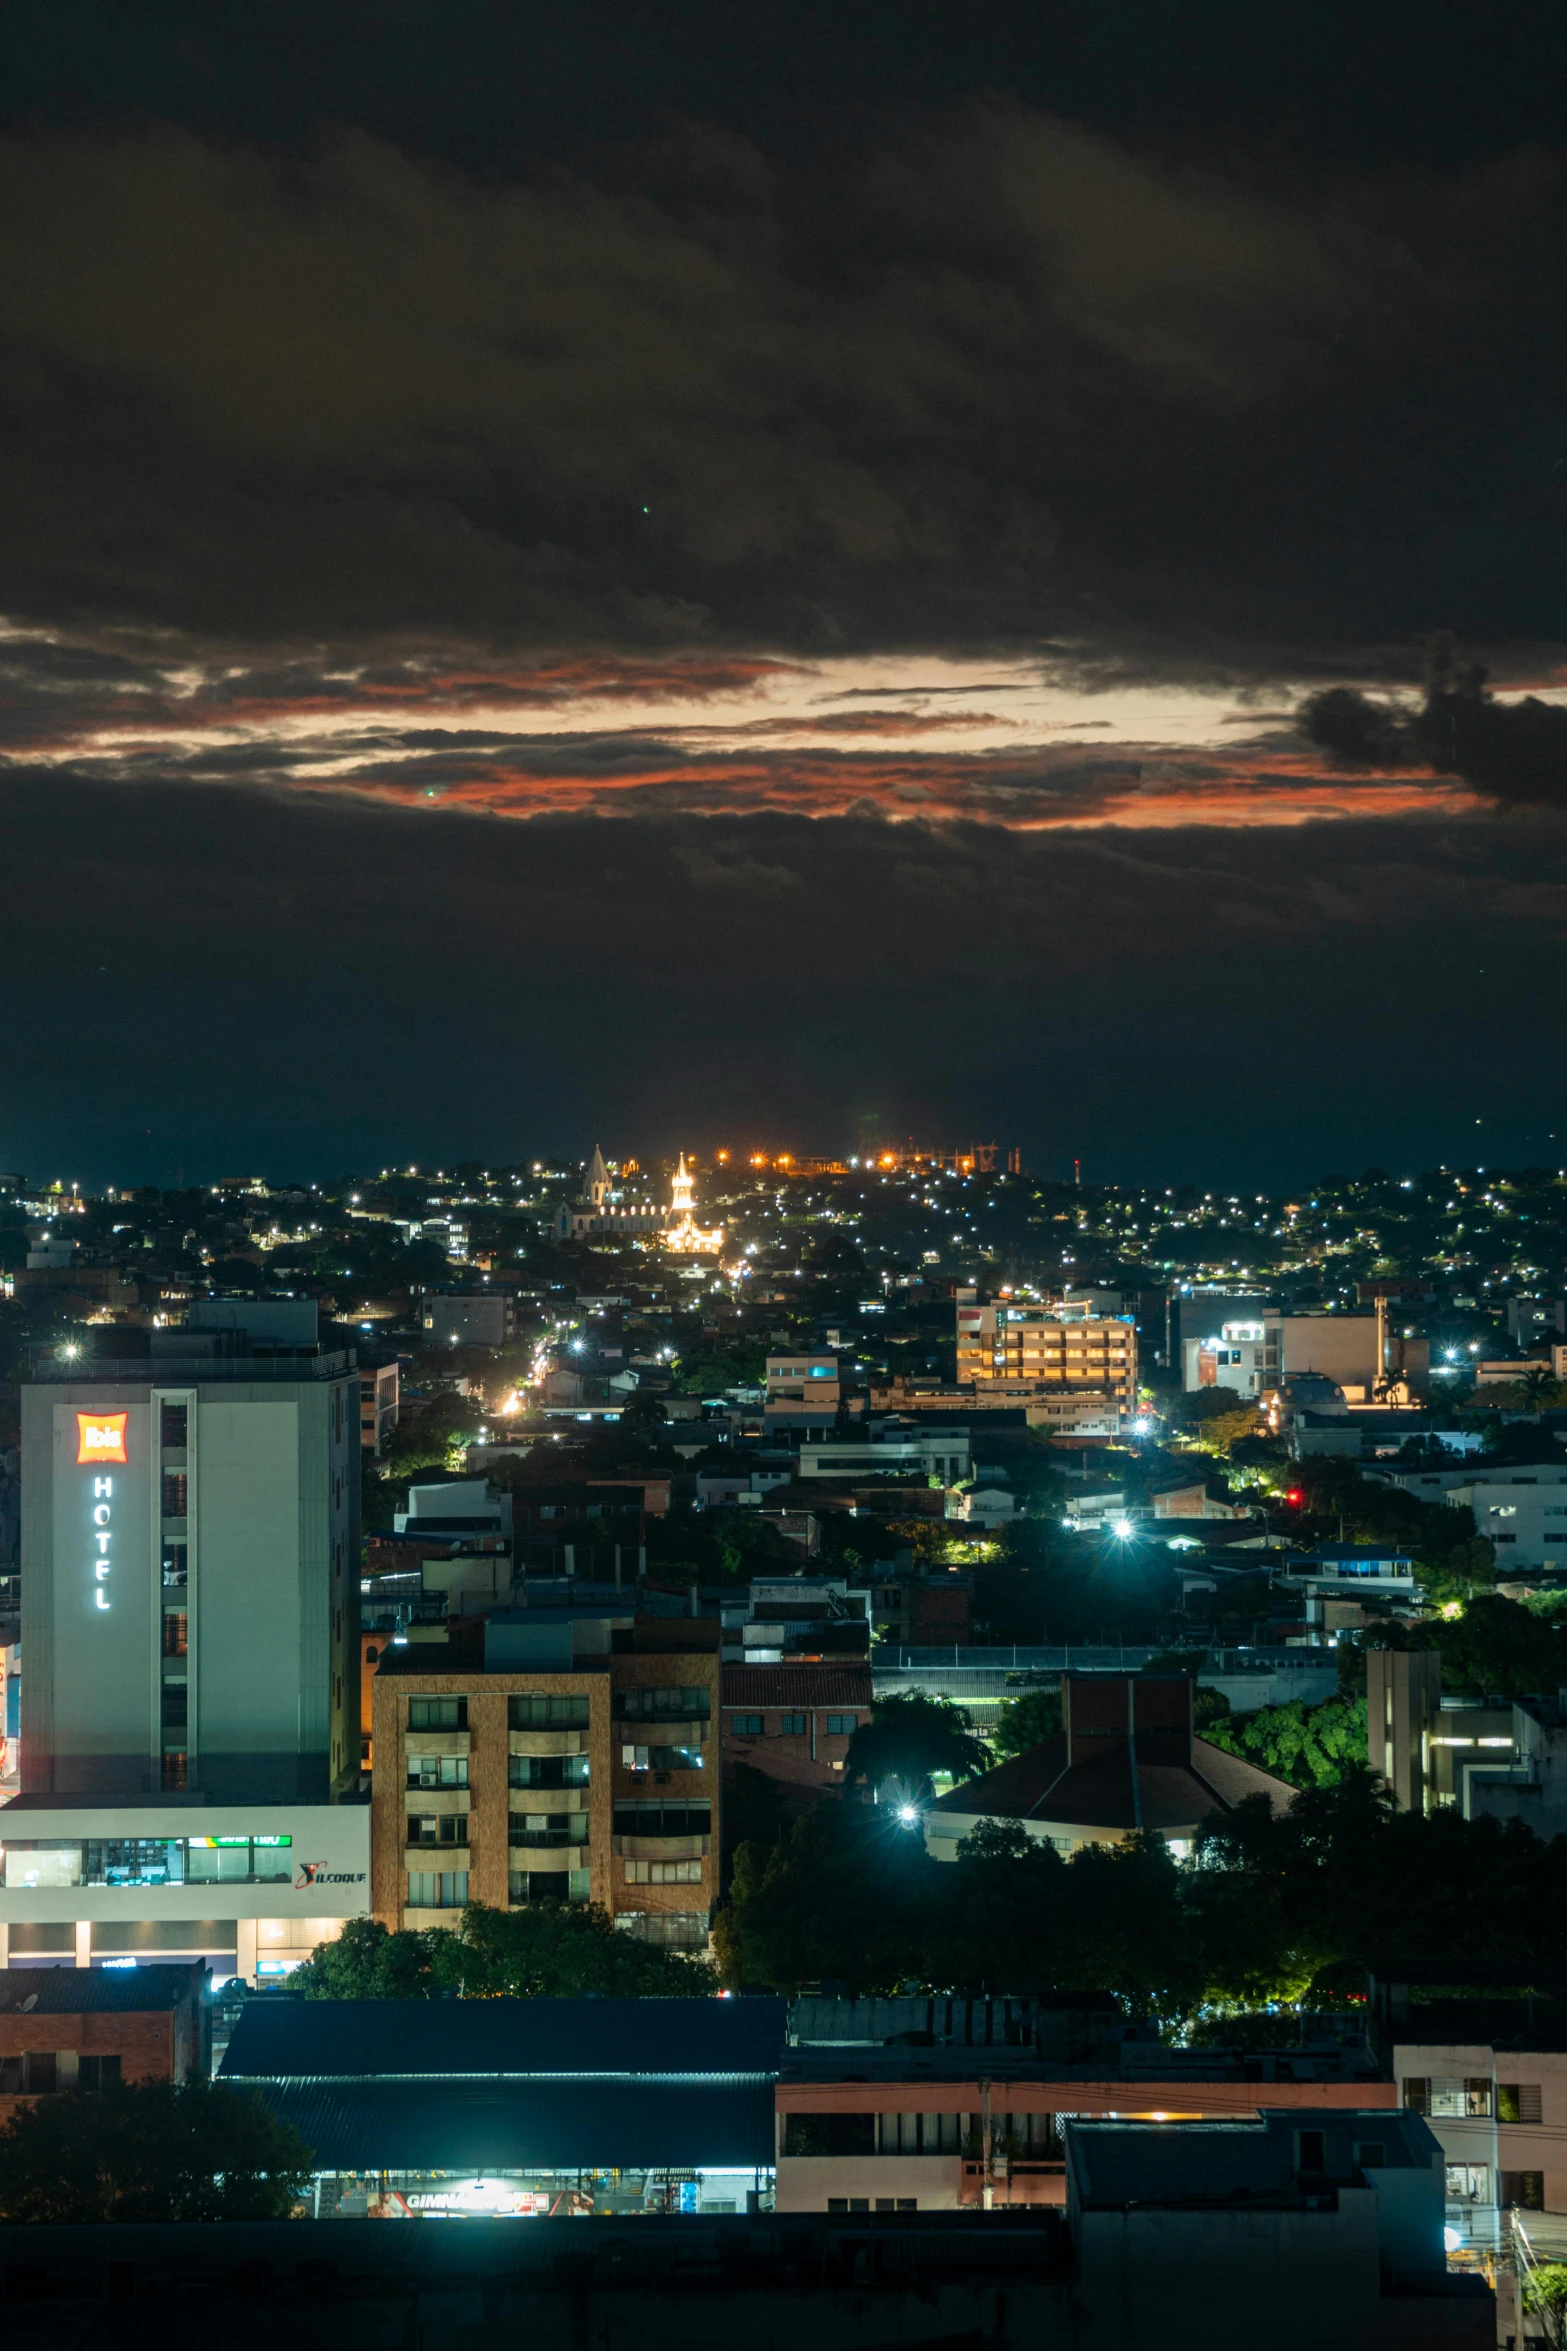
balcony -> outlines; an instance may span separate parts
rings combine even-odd
[[[711,1834],[655,1834],[617,1835],[612,1838],[612,1851],[618,1857],[633,1860],[668,1860],[704,1858],[712,1852]]]
[[[444,1814],[467,1814],[471,1808],[471,1792],[468,1788],[437,1787],[429,1790],[406,1790],[407,1801],[404,1809],[408,1815],[432,1816]]]
[[[508,1751],[511,1755],[538,1757],[576,1756],[588,1752],[589,1733],[584,1729],[555,1730],[512,1730],[508,1736]]]
[[[466,1730],[443,1731],[410,1731],[405,1734],[405,1754],[410,1760],[425,1757],[467,1757],[470,1753],[470,1733]]]

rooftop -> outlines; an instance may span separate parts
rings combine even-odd
[[[1068,2171],[1080,2206],[1103,2208],[1153,2205],[1184,2208],[1241,2205],[1300,2206],[1316,2184],[1373,2185],[1368,2175],[1387,2170],[1431,2172],[1442,2160],[1439,2144],[1422,2118],[1401,2110],[1300,2109],[1243,2121],[1124,2124],[1068,2121],[1064,2127]],[[1306,2166],[1307,2152],[1319,2153],[1322,2161]]]
[[[174,2009],[185,1999],[202,1997],[207,1972],[201,1962],[187,1964],[139,1965],[135,1968],[78,1968],[68,1965],[0,1970],[0,2017],[22,2014],[59,2015],[93,2012],[141,2013]]]
[[[1141,1733],[1136,1743],[1113,1742],[1105,1753],[1074,1765],[1068,1762],[1068,1739],[1062,1733],[1004,1763],[978,1780],[955,1788],[935,1801],[931,1814],[1049,1821],[1083,1828],[1168,1833],[1194,1828],[1211,1815],[1229,1813],[1248,1797],[1265,1794],[1277,1811],[1294,1802],[1295,1790],[1279,1778],[1197,1737],[1190,1742],[1189,1761],[1170,1740],[1170,1753],[1162,1755],[1159,1735]]]
[[[779,2069],[787,2003],[773,1997],[634,1999],[609,1997],[407,2001],[320,2001],[271,1994],[245,2002],[220,2069],[224,2080],[303,2080],[395,2083],[649,2081],[773,2077]]]

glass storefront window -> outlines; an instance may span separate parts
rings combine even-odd
[[[83,1850],[81,1842],[21,1841],[5,1845],[5,1884],[7,1889],[73,1887],[83,1884]]]
[[[288,1882],[292,1875],[291,1837],[280,1835],[254,1838],[110,1838],[75,1841],[43,1840],[7,1840],[4,1845],[4,1885],[9,1889],[72,1887],[147,1887],[187,1883]]]

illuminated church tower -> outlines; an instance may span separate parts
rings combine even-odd
[[[664,1246],[672,1252],[695,1255],[717,1255],[722,1249],[724,1234],[722,1227],[706,1229],[700,1227],[695,1220],[694,1178],[688,1169],[682,1151],[671,1185],[670,1222],[664,1233]]]

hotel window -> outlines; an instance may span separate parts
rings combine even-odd
[[[416,1697],[409,1700],[408,1727],[410,1731],[458,1731],[468,1729],[467,1697]]]
[[[164,1402],[161,1407],[161,1447],[168,1450],[184,1450],[188,1441],[188,1409],[186,1405]]]
[[[161,1513],[164,1520],[184,1520],[188,1514],[188,1475],[181,1471],[166,1471],[162,1473]]]
[[[466,1907],[468,1900],[469,1873],[465,1870],[452,1872],[433,1872],[409,1871],[407,1878],[407,1907],[418,1909],[453,1909]]]

